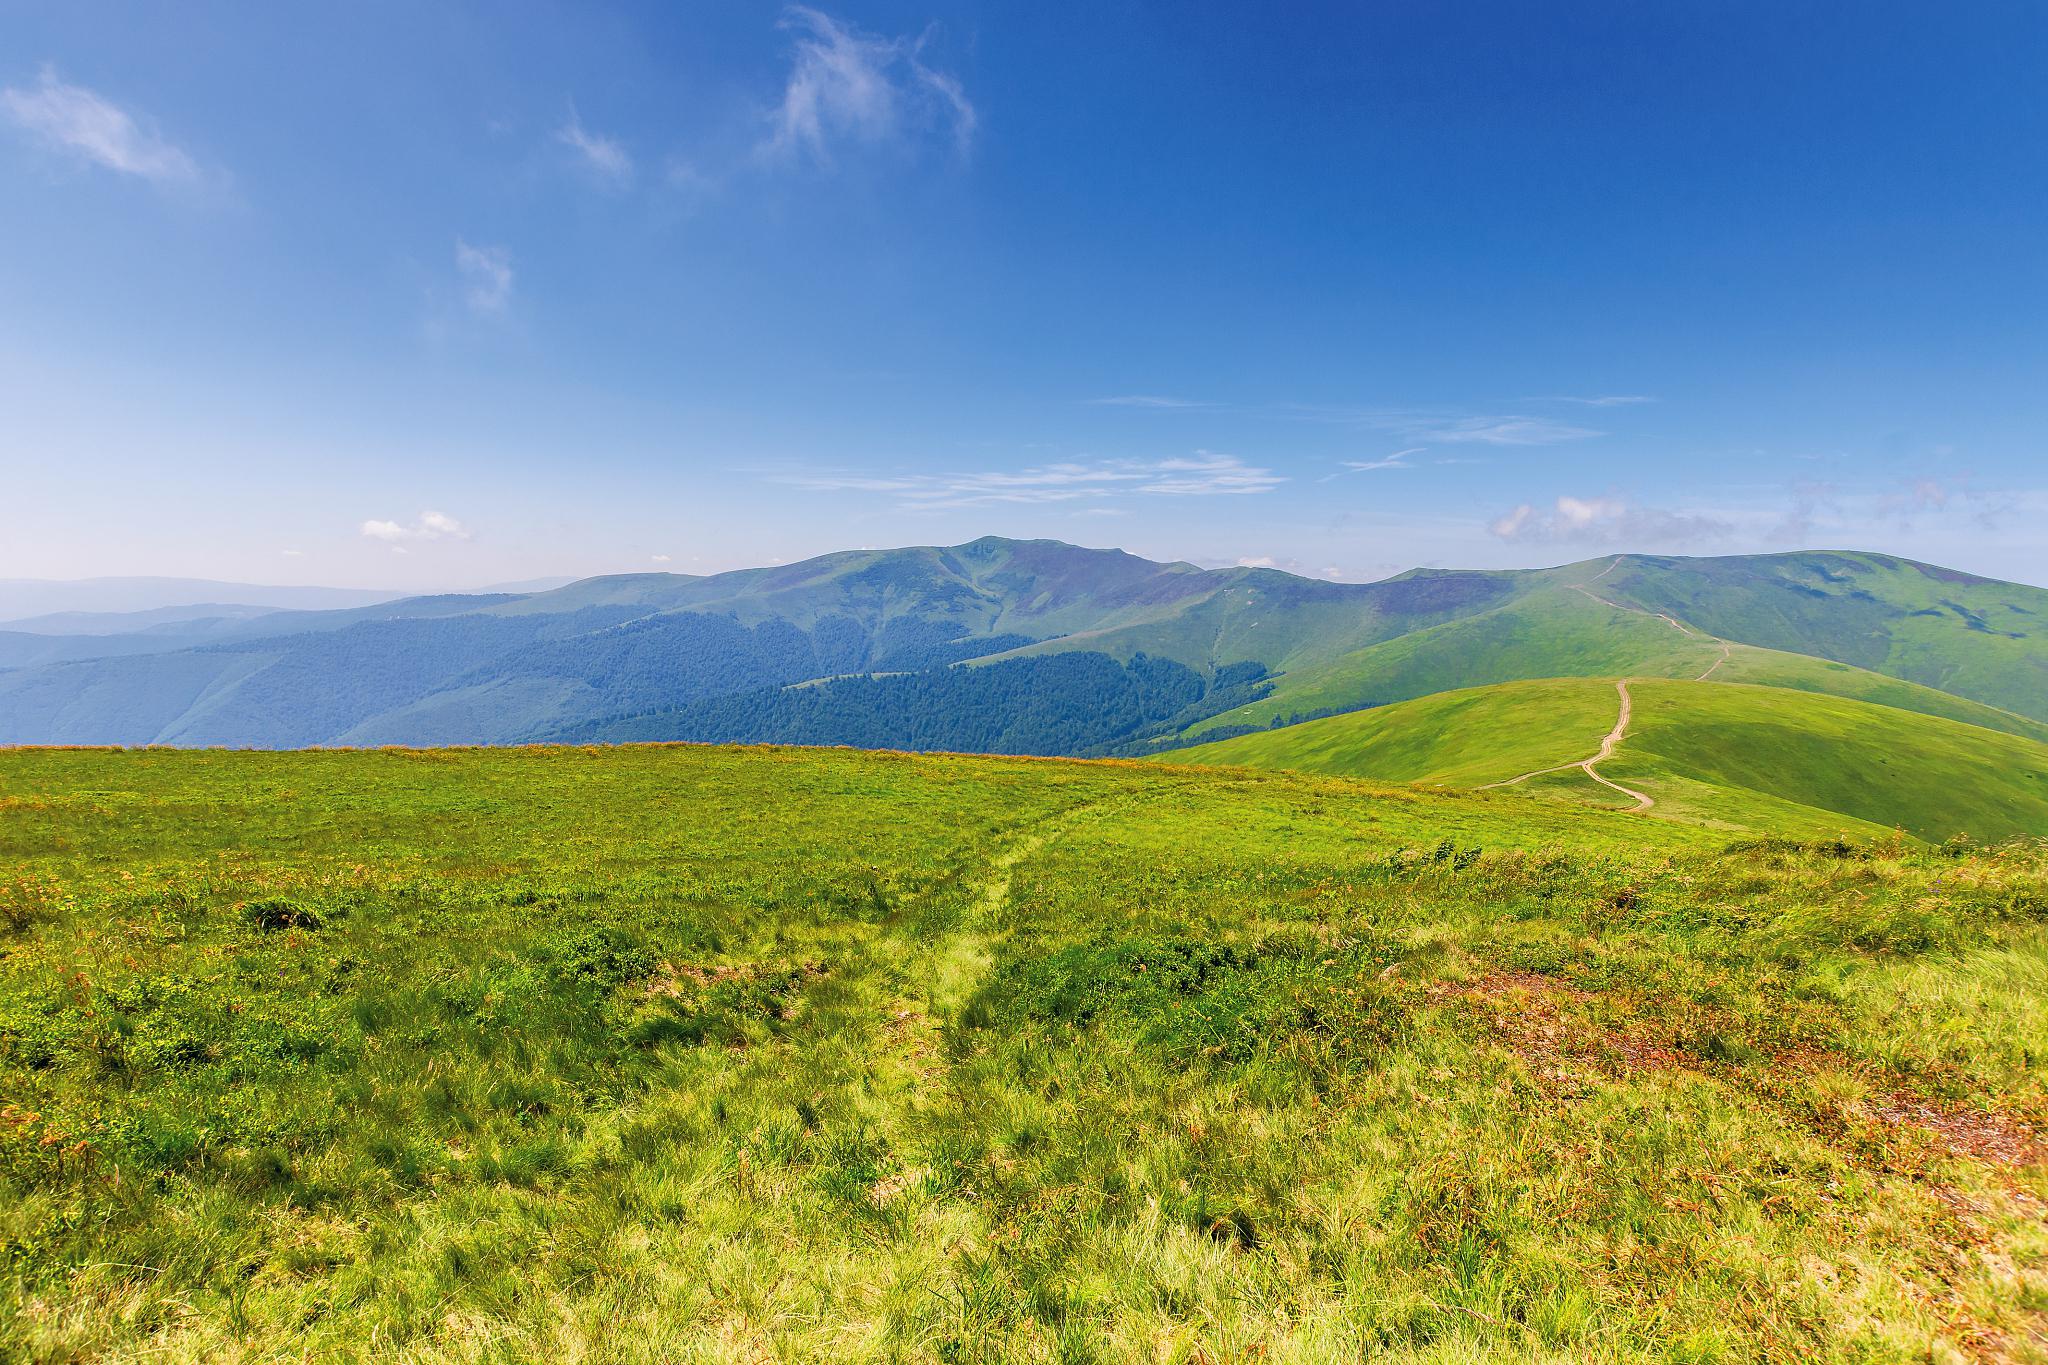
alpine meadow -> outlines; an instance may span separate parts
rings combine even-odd
[[[878,0],[254,3],[0,3],[0,1365],[2048,1365],[2048,176],[2048,5],[1480,0],[1296,5]]]

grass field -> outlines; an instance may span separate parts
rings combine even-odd
[[[1895,827],[1932,842],[1959,835],[1994,841],[2017,837],[2048,837],[2048,745],[2010,733],[1889,706],[1787,687],[1635,678],[1632,726],[1601,773],[1656,798],[1659,815],[1722,827],[1870,836]],[[1613,681],[1569,678],[1466,689],[1202,745],[1175,755],[1187,763],[1248,765],[1393,781],[1473,788],[1588,758],[1617,718]],[[1615,805],[1617,797],[1574,771],[1532,780],[1526,790]]]
[[[770,1361],[2019,1361],[2048,1359],[2048,857],[2038,845],[1937,851],[1905,839],[1795,844],[1503,793],[1442,794],[1318,776],[1130,764],[664,747],[410,752],[0,751],[0,1358],[32,1360]]]
[[[1587,757],[1614,722],[1617,703],[1612,683],[1569,677],[1463,689],[1215,742],[1173,754],[1179,761],[1208,764],[1241,764],[1387,781],[1473,787]]]

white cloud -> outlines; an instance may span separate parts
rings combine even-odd
[[[142,127],[132,115],[91,90],[61,81],[50,67],[43,68],[35,87],[0,89],[0,110],[9,120],[54,149],[83,158],[103,167],[165,185],[192,183],[199,179],[199,167],[183,150]]]
[[[1140,492],[1176,495],[1244,494],[1270,491],[1285,479],[1266,469],[1246,465],[1234,456],[1199,450],[1193,458],[1161,461],[1155,466],[1158,475],[1139,487]]]
[[[555,140],[578,153],[589,168],[604,180],[616,186],[623,186],[632,180],[634,168],[632,158],[622,145],[615,140],[590,133],[582,124],[578,116],[572,108],[569,120],[555,135]]]
[[[1512,540],[1520,538],[1536,516],[1535,509],[1530,504],[1522,504],[1495,519],[1489,526],[1490,533],[1501,539]]]
[[[1271,556],[1258,556],[1254,557],[1241,557],[1236,560],[1236,567],[1259,568],[1276,568],[1276,560]]]
[[[423,511],[410,526],[389,520],[366,520],[360,524],[360,533],[364,537],[398,546],[403,542],[470,539],[470,533],[459,521],[440,512]]]
[[[1564,494],[1547,509],[1523,503],[1492,521],[1488,531],[1498,539],[1516,542],[1580,542],[1596,544],[1673,545],[1728,535],[1734,528],[1726,522],[1709,516],[1639,506],[1613,497],[1581,498]]]
[[[469,539],[469,532],[456,520],[436,511],[422,512],[418,525],[426,538],[442,538]]]
[[[455,256],[458,271],[464,281],[464,298],[470,309],[481,316],[500,316],[508,310],[514,279],[509,249],[499,246],[474,246],[458,237]]]
[[[769,149],[783,153],[805,152],[821,163],[830,162],[833,145],[847,141],[878,146],[930,131],[947,131],[963,155],[970,145],[979,119],[958,78],[925,65],[920,55],[924,40],[873,36],[810,7],[793,6],[786,10],[780,26],[796,34],[792,66],[780,105],[773,115]]]
[[[657,553],[650,556],[652,562],[659,564],[666,564],[671,562],[672,558],[669,554]]]
[[[1562,403],[1598,408],[1608,408],[1655,403],[1659,401],[1656,397],[1644,395],[1615,395],[1583,396],[1553,395],[1535,401]]]
[[[1013,471],[984,471],[880,477],[856,475],[804,475],[780,477],[777,481],[814,491],[846,491],[893,495],[909,510],[933,510],[1006,504],[1044,504],[1140,495],[1165,496],[1240,495],[1267,492],[1285,480],[1281,476],[1227,454],[1200,450],[1190,456],[1158,460],[1065,461]]]

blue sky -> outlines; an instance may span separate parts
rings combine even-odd
[[[1368,579],[1415,565],[1532,565],[1630,551],[1729,553],[1820,545],[1882,549],[1995,575],[2048,583],[2048,93],[2048,10],[2037,3],[1365,3],[1263,10],[1234,4],[340,5],[16,3],[0,8],[0,473],[11,502],[0,577],[164,574],[426,588],[618,570],[711,571],[849,547],[1043,535],[1169,557]]]

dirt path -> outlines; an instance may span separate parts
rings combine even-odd
[[[1619,604],[1594,593],[1584,585],[1572,585],[1575,590],[1580,592],[1596,602],[1611,609],[1651,616],[1664,621],[1685,636],[1702,639],[1708,638],[1667,614]]]
[[[1730,642],[1710,636],[1691,628],[1670,615],[1616,603],[1594,593],[1585,585],[1574,583],[1573,588],[1598,603],[1611,609],[1654,617],[1665,622],[1687,637],[1718,644],[1721,651],[1719,658],[1693,680],[1705,681],[1724,664],[1728,662],[1732,648]],[[1607,569],[1590,581],[1597,581],[1616,565],[1612,564]]]
[[[1614,726],[1603,739],[1596,754],[1585,759],[1525,773],[1509,779],[1483,785],[1480,790],[1512,786],[1539,775],[1577,768],[1595,782],[1634,800],[1636,811],[1646,811],[1655,805],[1654,799],[1641,792],[1627,788],[1601,775],[1594,766],[1609,759],[1626,734],[1632,715],[1632,701],[1627,679],[1615,682],[1619,698],[1619,712]]]

